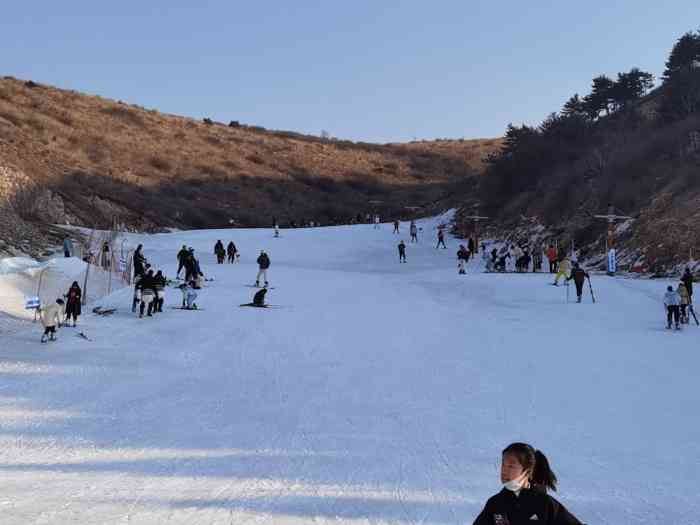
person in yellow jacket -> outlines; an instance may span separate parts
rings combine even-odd
[[[688,305],[692,303],[690,303],[690,297],[685,283],[681,282],[677,288],[677,292],[681,299],[680,304],[680,315],[682,324],[689,324]]]
[[[558,282],[560,278],[568,279],[571,266],[571,262],[569,257],[567,256],[559,263],[558,267],[558,271],[555,278],[553,285],[558,286]]]

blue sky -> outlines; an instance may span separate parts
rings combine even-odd
[[[663,2],[591,0],[587,2],[523,1],[318,1],[268,2],[154,0],[109,2],[85,1],[6,2],[0,20],[0,73],[121,100],[170,113],[246,123],[316,134],[324,130],[340,138],[380,142],[449,137],[479,138],[502,135],[508,122],[538,124],[549,112],[557,110],[574,93],[586,94],[592,77],[639,67],[660,76],[672,45],[685,31],[700,28],[700,2],[690,0]]]

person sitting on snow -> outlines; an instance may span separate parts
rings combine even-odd
[[[240,306],[245,307],[251,307],[266,308],[267,306],[265,303],[265,297],[268,290],[267,288],[263,288],[258,291],[255,294],[252,302],[250,303],[241,304]]]

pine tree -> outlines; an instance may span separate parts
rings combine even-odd
[[[691,31],[684,34],[675,44],[666,63],[666,69],[663,76],[665,82],[672,80],[679,75],[690,71],[700,63],[700,32],[693,32]]]

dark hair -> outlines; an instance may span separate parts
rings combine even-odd
[[[502,455],[510,454],[513,455],[525,470],[529,471],[530,475],[529,477],[532,484],[556,491],[557,477],[551,469],[548,460],[544,454],[530,445],[525,443],[512,443],[503,450]]]

